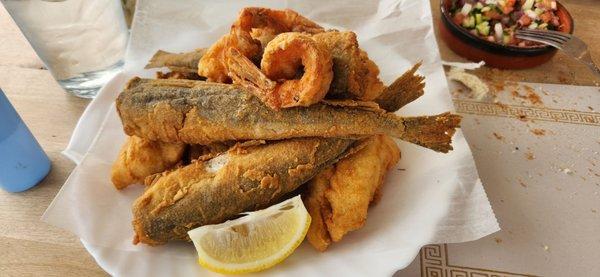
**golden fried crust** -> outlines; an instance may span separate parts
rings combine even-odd
[[[202,225],[220,223],[237,215],[242,212],[263,208],[271,204],[282,196],[296,189],[326,167],[337,161],[354,142],[354,140],[342,139],[309,138],[286,140],[264,144],[235,147],[226,153],[207,161],[197,160],[186,166],[152,177],[150,186],[135,202],[133,208],[133,225],[137,237],[137,241],[152,245],[162,244],[172,240],[188,240],[187,231]]]
[[[305,204],[314,222],[314,226],[310,226],[307,236],[310,243],[320,251],[324,251],[330,243],[340,241],[346,233],[361,228],[365,223],[368,207],[377,197],[387,171],[399,161],[400,151],[392,139],[383,135],[370,137],[365,143],[363,148],[339,161],[333,167],[322,172],[310,181],[304,199]]]
[[[308,107],[297,107],[275,111],[267,107],[257,98],[239,86],[198,81],[171,79],[150,80],[134,78],[119,96],[116,105],[126,134],[168,142],[182,142],[190,144],[208,144],[213,142],[235,140],[272,140],[302,137],[348,137],[357,138],[367,135],[385,134],[398,138],[441,152],[451,151],[451,138],[460,121],[460,116],[447,113],[434,116],[409,117],[403,118],[373,107],[350,101],[332,103],[317,103]]]
[[[416,74],[417,69],[420,67],[421,63],[419,62],[394,81],[390,86],[386,87],[382,93],[374,100],[382,108],[389,112],[395,112],[407,104],[415,100],[424,94],[424,89],[425,85],[423,76]]]
[[[134,136],[130,136],[122,147],[118,157],[112,167],[111,178],[112,182],[117,189],[122,189],[131,184],[138,183],[142,183],[145,177],[163,171],[172,167],[176,164],[181,161],[185,148],[184,143],[167,143],[152,141]]]
[[[328,94],[328,98],[343,99],[354,99],[366,101],[372,100],[378,96],[384,88],[383,83],[378,79],[379,70],[376,64],[368,58],[367,53],[360,49],[355,32],[347,31],[343,32],[332,30],[313,35],[314,39],[325,46],[331,53],[333,60],[333,70],[334,76]]]
[[[324,214],[330,214],[331,208],[325,197],[325,191],[330,187],[329,180],[333,174],[333,168],[330,167],[322,172],[310,181],[306,192],[303,196],[304,203],[311,217],[311,222],[306,237],[310,244],[319,251],[325,251],[332,241],[325,224]]]

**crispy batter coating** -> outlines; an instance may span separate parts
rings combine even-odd
[[[333,69],[334,77],[328,93],[328,98],[343,99],[354,99],[366,101],[374,100],[383,89],[383,83],[378,79],[379,70],[375,63],[371,61],[366,53],[360,49],[355,32],[346,31],[342,32],[333,30],[312,35],[317,42],[325,45],[331,53],[333,60]]]
[[[140,242],[152,245],[162,244],[172,240],[188,240],[187,231],[202,225],[220,223],[232,218],[242,212],[264,208],[306,182],[326,167],[337,161],[355,141],[348,139],[305,138],[286,140],[245,147],[235,147],[226,153],[206,161],[197,160],[186,166],[154,176],[148,189],[135,202],[133,208],[133,224],[136,235],[134,242]]]
[[[364,143],[364,147],[356,152],[342,159],[336,164],[322,172],[310,181],[303,199],[312,220],[307,236],[309,242],[319,251],[325,251],[331,243],[339,241],[349,232],[361,228],[366,222],[368,206],[379,199],[379,192],[383,183],[385,175],[390,168],[397,163],[400,157],[400,151],[392,139],[383,135],[369,137]]]
[[[229,82],[226,57],[225,55],[228,48],[234,48],[247,58],[254,62],[259,62],[262,52],[263,45],[265,45],[278,34],[286,32],[295,32],[316,33],[324,31],[322,27],[292,10],[278,10],[256,7],[247,7],[241,11],[236,21],[232,26],[230,34],[224,36],[209,48],[207,52],[200,60],[198,64],[198,75],[206,77],[210,81],[224,83]]]
[[[170,79],[150,80],[134,78],[117,99],[117,109],[127,134],[168,142],[182,142],[190,144],[208,144],[214,142],[234,140],[272,140],[302,137],[359,137],[367,135],[385,134],[441,152],[451,151],[451,138],[460,122],[460,116],[447,113],[434,116],[401,117],[364,103],[348,100],[335,103],[329,102],[319,103],[306,107],[297,107],[275,111],[267,107],[258,99],[239,86],[198,81]]]
[[[188,73],[196,73],[198,63],[202,56],[206,53],[206,49],[201,48],[190,52],[184,53],[172,53],[162,50],[158,50],[153,56],[148,63],[144,68],[147,69],[155,68],[168,67],[171,71],[175,72]]]
[[[390,86],[386,87],[382,93],[374,100],[382,108],[389,112],[394,112],[409,103],[412,102],[424,94],[424,89],[425,85],[423,76],[416,74],[416,70],[420,67],[421,63],[419,62],[394,81]]]
[[[111,178],[112,182],[117,189],[123,189],[129,185],[137,183],[142,184],[145,178],[153,174],[158,173],[171,168],[181,161],[185,148],[185,144],[181,143],[166,143],[157,141],[153,141],[134,136],[130,136],[122,147],[118,157],[112,167]]]
[[[278,35],[266,46],[261,62],[262,72],[248,59],[234,48],[230,49],[228,53],[228,62],[229,74],[233,81],[247,88],[252,92],[268,106],[274,109],[302,106],[308,106],[318,102],[323,99],[329,88],[333,76],[331,55],[324,46],[317,42],[307,34],[289,32]]]

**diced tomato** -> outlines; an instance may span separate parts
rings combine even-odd
[[[532,23],[532,19],[528,16],[525,14],[523,14],[516,22],[522,26],[527,26],[531,24]]]
[[[502,8],[502,9],[503,14],[507,14],[506,15],[511,13],[514,9],[514,7],[513,7],[506,6]]]
[[[503,16],[494,9],[491,10],[483,13],[484,17],[485,16],[488,18],[495,20],[499,20],[502,19]]]
[[[461,25],[463,21],[466,16],[459,12],[458,12],[456,13],[455,13],[452,19],[453,22],[458,25]]]
[[[555,26],[559,26],[560,25],[559,18],[556,16],[555,15],[552,19],[551,23]]]
[[[502,8],[502,12],[507,15],[508,14],[514,10],[514,6],[516,2],[516,0],[507,0],[505,5]]]
[[[548,11],[547,11],[539,15],[540,20],[541,20],[545,23],[547,23],[552,20],[553,16],[552,12]]]

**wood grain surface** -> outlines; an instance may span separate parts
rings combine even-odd
[[[66,94],[53,79],[4,8],[0,5],[0,85],[25,122],[38,140],[52,161],[52,171],[37,187],[22,193],[10,193],[0,190],[0,276],[105,276],[106,274],[95,262],[82,246],[78,238],[67,232],[44,223],[39,218],[59,190],[75,165],[60,153],[66,146],[77,121],[89,101]],[[480,76],[493,80],[498,79],[553,83],[566,83],[584,85],[598,85],[586,67],[572,60],[559,52],[551,62],[530,70],[506,71],[486,68],[476,71]],[[575,34],[591,45],[600,45],[600,32],[596,29],[600,24],[600,9],[589,9],[599,3],[594,0],[580,0],[578,1],[563,1],[575,19]],[[444,43],[438,39],[442,59],[449,61],[466,61],[450,51]],[[431,0],[435,27],[439,21],[438,0]],[[600,63],[600,47],[592,47],[592,55]]]

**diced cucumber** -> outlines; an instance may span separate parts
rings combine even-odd
[[[548,23],[543,23],[538,25],[538,29],[547,29],[548,25]]]
[[[476,24],[478,24],[482,22],[482,15],[478,13],[476,14],[475,15]]]
[[[476,9],[480,9],[480,10],[484,7],[482,3],[481,2],[477,2],[475,6]]]
[[[504,44],[509,44],[511,40],[511,39],[510,35],[506,34],[504,34],[502,38],[503,45]]]
[[[475,19],[475,17],[471,15],[471,16],[466,17],[463,19],[462,26],[466,28],[474,28],[476,24]]]
[[[538,16],[542,14],[543,12],[544,14],[544,10],[539,8],[535,8],[534,11]]]
[[[487,12],[491,10],[491,7],[490,6],[486,6],[482,8],[481,11],[482,12]]]
[[[529,10],[533,7],[534,1],[535,0],[526,0],[524,4],[522,6],[522,10]]]
[[[483,35],[484,36],[488,36],[490,31],[490,27],[488,22],[486,21],[484,21],[477,25],[476,28],[479,34]]]
[[[534,22],[532,22],[528,27],[528,29],[536,29],[538,27],[538,23]]]

